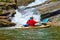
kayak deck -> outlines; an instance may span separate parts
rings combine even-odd
[[[42,28],[46,28],[50,26],[51,25],[40,25],[42,26],[38,26],[32,27],[35,29]],[[15,28],[18,29],[28,29],[32,28],[30,25],[29,27],[25,27]]]
[[[35,29],[46,28],[50,27],[50,25],[42,25],[40,26],[34,26],[33,28],[30,26],[26,27],[22,26],[18,26],[8,27],[4,27],[0,28],[1,29]]]

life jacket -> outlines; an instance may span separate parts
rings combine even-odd
[[[35,26],[36,22],[36,21],[32,19],[33,20],[28,20],[26,24],[28,24],[30,26]]]

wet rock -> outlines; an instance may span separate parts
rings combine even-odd
[[[56,16],[60,14],[60,9],[57,10],[49,13],[48,13],[41,15],[42,19],[44,18],[48,18],[47,17],[51,19],[52,18],[58,17],[60,16]]]
[[[25,5],[25,6],[34,1],[36,0],[17,0],[17,4],[18,6]]]
[[[42,5],[37,8],[40,12],[42,14],[44,14],[52,12],[60,8],[60,1],[55,1],[57,2],[51,2],[47,4]]]
[[[0,6],[1,6],[5,5],[5,2],[0,2]]]
[[[17,9],[17,4],[15,3],[6,3],[5,7],[6,6],[9,6],[10,8]]]
[[[7,26],[5,27],[9,26],[7,27],[11,26],[15,26],[15,23],[11,23],[11,22],[5,19],[0,19],[0,28],[2,26],[3,27]]]
[[[0,19],[7,19],[9,17],[5,16],[0,16]]]
[[[11,0],[11,2],[4,1],[5,2],[0,2],[0,27],[4,27],[15,26],[15,25],[16,24],[11,22],[11,18],[14,17],[14,16],[16,12],[15,13],[16,5],[14,1],[13,3],[12,0]]]
[[[14,9],[10,9],[10,10],[3,10],[3,12],[0,14],[0,16],[9,16],[10,15],[10,16],[14,16],[14,14],[16,13]],[[11,15],[10,14],[11,14]]]
[[[49,18],[51,20],[48,20],[52,22],[52,26],[60,26],[60,14]]]
[[[6,6],[11,5],[13,6],[15,3],[6,3]]]

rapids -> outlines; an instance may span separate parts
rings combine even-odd
[[[33,16],[35,21],[39,22],[37,25],[41,25],[40,24],[41,21],[40,21],[41,17],[39,11],[35,8],[25,9],[25,8],[37,5],[38,4],[40,4],[46,1],[47,0],[34,0],[36,1],[29,4],[26,6],[18,6],[18,9],[14,10],[16,11],[15,17],[13,17],[12,22],[16,23],[17,25],[21,25],[26,24],[27,20],[29,20],[30,17]]]

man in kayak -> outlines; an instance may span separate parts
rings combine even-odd
[[[31,18],[25,23],[29,26],[33,26],[34,27],[37,22],[35,21],[33,17],[29,17]]]

